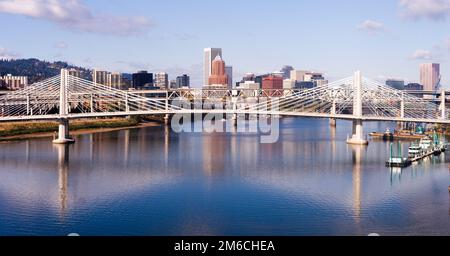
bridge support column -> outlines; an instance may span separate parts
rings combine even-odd
[[[358,119],[353,121],[352,137],[347,139],[347,143],[349,144],[358,145],[367,145],[370,143],[364,138],[363,127],[363,123],[361,119]]]
[[[165,125],[169,125],[170,123],[170,115],[169,114],[165,114],[164,119],[164,123]]]
[[[336,115],[336,102],[334,99],[332,104],[331,111],[331,115],[334,116]],[[336,118],[332,117],[331,119],[330,117],[330,126],[335,127],[336,127]]]
[[[67,91],[68,87],[68,70],[62,68],[61,73],[60,95],[59,110],[59,114],[60,118],[58,119],[59,125],[58,134],[58,138],[53,139],[53,143],[58,144],[66,144],[75,142],[69,135],[69,121],[67,117],[68,113]]]
[[[169,97],[168,92],[166,92],[165,107],[165,111],[169,112]],[[164,119],[164,123],[165,125],[169,125],[170,121],[170,117],[169,114],[165,114]]]
[[[59,124],[58,131],[58,137],[53,140],[53,143],[56,144],[68,144],[73,143],[76,141],[70,137],[69,132],[69,120],[65,118],[62,118],[58,120]]]
[[[337,126],[337,123],[335,122],[337,122],[335,118],[330,118],[329,123],[330,121],[330,126],[335,127]]]
[[[233,94],[232,99],[232,108],[233,106],[232,122],[233,126],[237,126],[238,124],[237,106],[237,96],[234,96]],[[234,90],[233,93],[234,95]],[[236,93],[237,95],[237,92]]]
[[[361,74],[358,70],[355,74],[353,83],[354,95],[354,100],[353,115],[355,118],[353,121],[353,128],[352,137],[347,139],[347,144],[362,145],[369,145],[368,141],[364,138],[363,127],[362,116],[363,112],[362,103],[362,78]]]

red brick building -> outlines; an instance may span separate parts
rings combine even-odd
[[[264,78],[263,79],[261,89],[271,89],[269,90],[283,89],[283,78],[281,77],[273,76],[269,76]]]
[[[217,56],[212,63],[212,66],[211,75],[209,78],[209,85],[220,85],[227,86],[228,84],[228,77],[225,71],[225,63],[220,56],[221,55],[217,55]]]

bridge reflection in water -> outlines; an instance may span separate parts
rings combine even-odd
[[[367,234],[373,231],[382,234],[446,233],[450,224],[448,218],[448,175],[446,155],[431,158],[428,162],[406,169],[399,176],[383,166],[390,143],[374,142],[368,147],[347,145],[343,137],[351,128],[351,123],[339,120],[337,127],[331,128],[326,120],[285,118],[281,119],[280,142],[268,145],[261,145],[257,136],[250,134],[228,133],[173,133],[165,126],[92,134],[78,135],[76,145],[52,145],[46,138],[0,144],[1,155],[0,206],[0,235],[26,231],[30,234],[54,234],[76,232],[83,234],[250,234],[257,232],[261,234]],[[396,124],[383,123],[384,127]],[[413,229],[419,225],[421,230]]]

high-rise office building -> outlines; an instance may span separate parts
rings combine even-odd
[[[177,82],[177,80],[171,80],[170,83],[169,87],[171,88],[169,89],[178,89]]]
[[[108,71],[96,70],[94,68],[92,76],[93,80],[94,83],[103,85],[107,85],[107,77]]]
[[[438,89],[440,77],[440,64],[434,63],[425,63],[420,65],[420,79],[421,83],[423,86],[425,91],[433,91]]]
[[[153,86],[153,74],[146,71],[139,71],[139,72],[132,74],[132,80],[133,88],[138,89],[145,87]]]
[[[232,89],[233,85],[232,87],[233,81],[233,70],[232,66],[225,66],[225,72],[227,76],[228,80],[228,89]]]
[[[27,85],[28,87],[28,77],[24,76],[13,76],[10,74],[0,77],[0,79],[4,87],[5,87],[9,90],[17,90],[25,88]]]
[[[283,74],[283,78],[286,79],[291,79],[291,71],[295,70],[294,69],[292,66],[286,65],[281,69],[281,71]]]
[[[164,72],[157,72],[159,73],[155,73],[155,86],[161,88],[168,88],[169,85],[168,74]]]
[[[211,76],[212,72],[212,63],[216,57],[217,56],[219,55],[222,59],[222,49],[220,48],[205,48],[204,51],[204,60],[203,81],[204,85],[209,85],[209,77]]]
[[[190,77],[188,75],[184,74],[182,76],[178,76],[176,79],[176,84],[177,88],[181,88],[185,87],[189,88],[190,86]]]
[[[225,63],[219,54],[218,54],[212,63],[212,67],[211,76],[210,74],[208,85],[214,87],[228,87],[228,78],[225,69]]]
[[[118,89],[123,89],[122,78],[122,77],[121,73],[108,73],[107,76],[107,86],[111,88]]]
[[[387,80],[386,81],[386,85],[390,86],[392,88],[399,90],[404,90],[405,85],[405,81],[404,80],[394,79],[389,79]]]

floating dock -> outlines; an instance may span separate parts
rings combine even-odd
[[[431,150],[424,152],[418,156],[417,156],[413,158],[405,158],[402,156],[400,143],[398,143],[398,156],[393,156],[393,145],[391,142],[391,155],[389,159],[386,163],[386,167],[397,167],[404,168],[408,167],[414,163],[419,161],[425,158],[433,155],[437,156],[446,151],[446,147],[443,145],[436,147],[435,147]]]
[[[373,132],[369,134],[369,136],[375,139],[378,139],[386,141],[403,140],[416,140],[421,138],[425,135],[406,133],[385,133]]]

